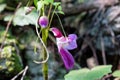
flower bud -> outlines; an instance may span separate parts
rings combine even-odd
[[[33,11],[34,8],[35,10],[35,7],[31,6],[29,7],[24,7],[25,13],[26,14],[28,14]]]
[[[60,30],[54,27],[49,29],[51,30],[49,31],[52,31],[55,37],[58,38],[62,37],[63,36],[61,32],[59,31]]]
[[[46,16],[41,16],[38,21],[38,24],[43,28],[47,27],[48,23],[48,17]]]

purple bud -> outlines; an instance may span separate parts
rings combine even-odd
[[[48,17],[46,16],[41,16],[38,21],[38,24],[43,28],[47,27],[48,23]]]
[[[36,8],[32,6],[28,7],[23,8],[25,9],[25,14],[28,14],[32,11],[34,11],[32,10]]]

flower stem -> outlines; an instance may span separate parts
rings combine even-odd
[[[45,64],[44,62],[42,67],[43,75],[44,80],[48,80],[48,66],[47,61]],[[44,54],[43,57],[45,61],[46,58],[46,52],[44,48]]]
[[[64,29],[60,18],[58,14],[56,13],[55,13],[57,16],[62,29],[64,35],[66,38],[66,34]]]
[[[56,8],[57,10],[57,6],[55,6],[55,8],[52,13],[51,18],[49,22],[48,29],[50,28],[53,18],[53,17],[55,13]]]
[[[48,65],[46,61],[45,64],[44,62],[42,68],[44,80],[48,80]],[[47,47],[47,43],[48,33],[48,29],[43,29],[42,32],[42,40]],[[43,59],[44,61],[47,57],[47,53],[45,48],[42,49],[44,49],[43,52],[44,50],[43,55]]]
[[[48,80],[48,66],[47,62],[49,57],[49,54],[46,46],[47,46],[48,30],[49,29],[42,29],[40,32],[42,31],[42,38],[41,40],[40,33],[38,31],[37,26],[38,26],[36,22],[36,30],[38,37],[43,45],[44,49],[43,47],[43,61],[33,61],[38,64],[43,64],[42,67],[42,71],[44,78],[43,80]]]

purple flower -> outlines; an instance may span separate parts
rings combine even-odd
[[[57,44],[58,49],[63,61],[65,65],[66,69],[70,69],[73,68],[74,64],[74,59],[70,52],[67,50],[71,50],[77,48],[77,44],[76,42],[77,36],[75,34],[71,34],[67,36],[69,37],[64,37],[60,31],[56,28],[52,28],[49,30],[51,30],[56,38]]]
[[[48,17],[46,16],[41,16],[38,21],[38,24],[43,28],[47,27],[49,20],[48,22]]]

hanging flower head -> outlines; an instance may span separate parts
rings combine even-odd
[[[49,20],[48,22],[48,17],[46,16],[41,16],[38,21],[38,24],[43,28],[47,27]]]
[[[77,36],[75,34],[71,34],[67,36],[69,37],[64,37],[60,31],[56,28],[52,28],[49,30],[51,30],[56,38],[57,46],[60,54],[65,65],[66,69],[70,69],[73,68],[74,64],[74,59],[70,52],[67,50],[71,50],[77,48],[77,44],[76,42]]]

